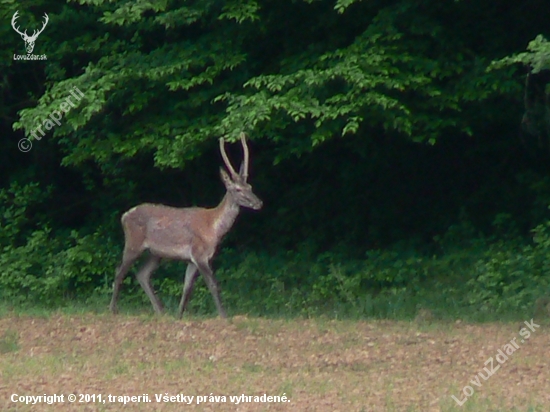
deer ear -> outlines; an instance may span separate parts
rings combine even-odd
[[[233,183],[232,179],[230,177],[226,171],[222,168],[220,166],[220,175],[223,183],[227,186]]]

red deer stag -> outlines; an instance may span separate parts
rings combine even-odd
[[[251,185],[247,183],[249,160],[249,155],[245,134],[241,132],[241,141],[244,155],[239,174],[234,171],[225,151],[224,140],[220,138],[220,151],[229,174],[220,167],[221,178],[226,188],[226,193],[219,205],[211,209],[197,207],[185,208],[175,208],[162,205],[142,204],[131,209],[122,215],[121,220],[125,236],[125,244],[122,261],[115,276],[112,299],[110,305],[111,312],[117,313],[117,301],[123,279],[134,262],[146,250],[150,251],[146,262],[135,276],[149,298],[156,313],[162,313],[163,308],[151,285],[150,279],[162,258],[181,260],[188,262],[178,314],[181,319],[192,292],[194,283],[199,273],[203,276],[212,295],[220,317],[228,317],[221,303],[219,287],[210,263],[223,236],[231,229],[240,210],[240,206],[258,210],[262,207],[262,202],[252,191]]]

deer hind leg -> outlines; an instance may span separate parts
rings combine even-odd
[[[182,296],[179,307],[178,311],[178,315],[181,320],[184,312],[192,293],[194,284],[198,276],[198,269],[196,265],[192,263],[189,263],[186,270],[184,283]]]
[[[220,317],[227,318],[227,315],[223,307],[221,302],[219,286],[217,281],[214,276],[213,271],[207,263],[197,263],[198,269],[203,276],[208,287],[211,293],[213,298]]]
[[[129,249],[125,248],[123,255],[122,262],[118,268],[116,273],[115,278],[113,285],[113,292],[112,299],[110,305],[110,311],[113,313],[117,313],[117,302],[120,291],[121,285],[128,271],[137,258],[138,258],[142,251],[136,251]]]
[[[138,281],[150,300],[156,313],[161,315],[163,312],[163,308],[161,303],[159,299],[155,293],[151,285],[151,276],[154,271],[158,268],[160,262],[160,258],[156,256],[151,255],[143,266],[136,275]]]

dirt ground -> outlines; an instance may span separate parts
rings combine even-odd
[[[211,411],[514,411],[550,411],[550,335],[548,325],[502,324],[428,323],[377,321],[277,320],[236,317],[228,321],[217,319],[195,319],[178,321],[168,316],[158,318],[102,315],[54,315],[48,317],[8,316],[0,319],[0,410],[31,411],[69,410],[74,411],[177,411],[189,409]],[[55,394],[61,396],[55,404],[44,403],[52,398],[35,398]],[[68,394],[76,394],[76,402],[69,402]]]

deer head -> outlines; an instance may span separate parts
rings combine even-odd
[[[252,186],[247,183],[248,174],[249,156],[248,147],[246,141],[246,135],[241,132],[241,142],[243,149],[244,158],[240,168],[239,173],[236,173],[229,160],[225,150],[225,142],[223,138],[220,138],[220,151],[229,174],[221,167],[220,170],[221,178],[226,188],[228,193],[239,206],[250,208],[256,210],[261,209],[263,203],[252,191]]]
[[[18,10],[13,15],[11,23],[14,30],[19,34],[20,34],[25,43],[25,46],[28,54],[32,53],[36,39],[46,26],[49,20],[48,16],[45,12],[44,19],[45,19],[42,27],[39,31],[35,30],[31,36],[28,36],[26,32],[21,32],[17,26],[16,28],[16,20],[18,17]]]

